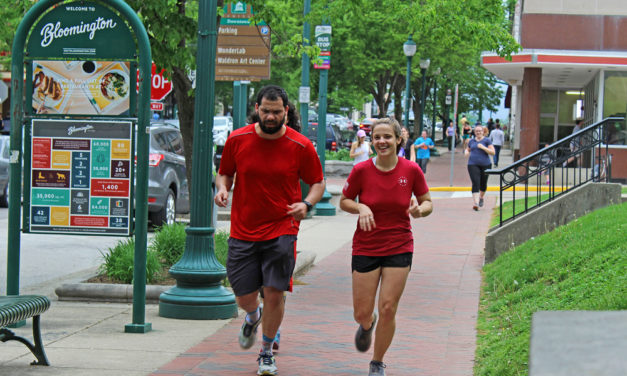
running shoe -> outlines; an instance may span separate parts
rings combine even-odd
[[[479,200],[479,207],[483,207],[484,205],[484,200],[485,199],[481,198]]]
[[[475,203],[473,206],[473,210],[476,211],[478,211],[478,207]]]
[[[361,352],[366,352],[371,345],[372,339],[372,334],[374,330],[377,320],[377,315],[378,314],[374,313],[374,318],[370,329],[366,330],[360,325],[356,333],[355,338],[355,345],[357,350]]]
[[[260,307],[260,317],[255,323],[251,324],[245,319],[240,331],[239,336],[239,342],[240,346],[244,349],[248,349],[254,345],[256,338],[257,329],[261,322],[262,313],[262,309]]]
[[[257,375],[277,375],[278,371],[275,359],[273,355],[261,351],[257,360],[259,365]]]
[[[386,366],[383,362],[377,361],[372,361],[370,362],[369,371],[369,376],[385,376],[385,372],[384,368],[386,368]]]

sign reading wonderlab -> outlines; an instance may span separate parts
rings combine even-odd
[[[131,170],[133,166],[132,139],[132,123],[124,121],[99,121],[47,120],[35,119],[32,123],[32,140],[30,232],[41,233],[95,234],[131,235]]]
[[[126,22],[110,9],[100,3],[85,1],[77,1],[58,5],[43,15],[34,26],[26,44],[29,57],[34,59],[45,58],[78,58],[91,59],[96,56],[100,59],[107,60],[135,59],[136,49],[133,36]]]
[[[216,65],[215,79],[219,81],[234,81],[239,80],[256,81],[270,79],[270,72],[271,32],[269,26],[262,21],[257,24],[251,24],[250,19],[253,15],[252,7],[240,1],[225,5],[224,14],[220,20],[217,42]]]

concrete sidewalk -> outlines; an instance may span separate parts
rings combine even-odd
[[[193,375],[254,375],[256,371],[256,348],[243,352],[236,342],[242,319],[206,321],[164,319],[158,316],[158,305],[146,305],[146,322],[152,323],[153,331],[143,334],[124,334],[124,326],[132,321],[131,304],[58,302],[52,294],[54,287],[65,280],[60,280],[33,286],[20,292],[46,294],[54,300],[51,309],[42,315],[42,336],[51,367],[28,366],[34,358],[22,344],[13,341],[0,344],[0,374],[12,375],[146,375],[150,374]],[[495,199],[491,196],[479,213],[471,210],[470,192],[454,192],[441,197],[434,194],[434,215],[414,222],[415,250],[414,266],[398,313],[397,334],[386,359],[390,375],[471,375],[474,356],[475,328],[484,240]],[[315,217],[302,222],[298,243],[299,251],[316,253],[316,264],[288,298],[280,354],[277,359],[281,375],[344,375],[365,374],[369,355],[356,353],[352,341],[356,327],[352,318],[350,267],[350,246],[357,217],[338,210],[336,217]],[[431,160],[426,177],[430,187],[449,186],[450,159],[446,152]],[[454,185],[469,185],[463,153],[457,152],[454,165]],[[346,178],[329,177],[329,190],[341,188]],[[26,326],[13,331],[31,339],[31,319]],[[319,372],[320,363],[331,365]],[[81,275],[72,275],[70,281],[80,279]]]

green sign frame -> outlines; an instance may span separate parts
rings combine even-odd
[[[19,295],[20,217],[23,159],[27,165],[25,170],[30,172],[31,143],[31,120],[35,119],[32,108],[32,94],[33,60],[88,61],[130,61],[130,73],[139,70],[139,92],[137,101],[132,100],[135,90],[131,90],[129,121],[136,123],[137,138],[137,170],[135,182],[135,241],[133,301],[133,322],[125,326],[125,332],[144,333],[152,329],[151,324],[145,322],[147,231],[148,219],[148,164],[151,74],[152,59],[148,35],[140,19],[131,7],[122,0],[40,0],[27,12],[18,26],[12,46],[11,81],[11,116],[9,206],[7,252],[7,295]],[[56,117],[71,117],[64,114],[51,115],[37,114],[38,119],[52,119]],[[92,120],[112,118],[100,115],[81,117]],[[29,200],[30,184],[25,182],[25,201]],[[47,184],[57,185],[62,184],[51,179]],[[44,200],[50,192],[41,191]],[[29,214],[25,213],[25,225],[29,219]],[[24,81],[29,95],[25,95]],[[53,200],[64,201],[64,196]],[[24,206],[29,208],[30,202],[25,202]],[[132,80],[130,88],[136,87]],[[27,141],[23,141],[22,130]]]

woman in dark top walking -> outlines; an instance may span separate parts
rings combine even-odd
[[[478,208],[483,206],[485,193],[487,189],[487,183],[488,177],[485,171],[491,167],[491,161],[489,155],[495,155],[495,150],[489,138],[484,137],[484,127],[479,125],[474,128],[475,137],[470,140],[464,154],[469,157],[467,167],[472,184],[473,210],[478,211]]]

